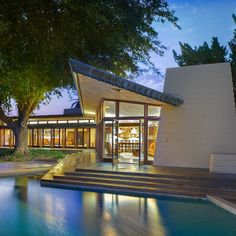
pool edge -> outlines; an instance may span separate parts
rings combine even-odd
[[[236,215],[236,205],[226,200],[216,196],[212,195],[207,195],[207,199],[212,203],[216,205],[233,214]]]

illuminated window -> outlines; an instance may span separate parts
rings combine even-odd
[[[38,146],[38,130],[37,129],[33,129],[33,146]]]
[[[66,147],[74,147],[75,143],[75,134],[74,129],[66,129]]]
[[[51,144],[51,129],[44,129],[43,134],[43,146],[50,146]]]
[[[148,116],[160,116],[161,107],[153,106],[148,106]]]
[[[11,133],[9,129],[5,129],[5,138],[4,142],[5,146],[10,146],[11,140]]]
[[[104,109],[104,117],[115,117],[116,115],[116,103],[113,101],[104,101],[103,105]]]
[[[40,121],[37,123],[42,124],[47,124],[47,121]]]
[[[84,147],[88,147],[89,145],[89,136],[88,129],[84,129]]]
[[[144,105],[140,104],[129,103],[121,102],[119,104],[119,116],[122,117],[137,117],[144,116]]]
[[[58,122],[55,120],[49,120],[48,123],[50,124],[54,124]]]
[[[81,128],[79,129],[78,130],[78,136],[77,137],[78,147],[83,147],[84,143],[83,134],[83,129]]]
[[[61,123],[62,124],[63,123],[67,123],[67,121],[65,120],[58,120],[59,125]]]
[[[30,121],[29,124],[38,124],[38,122],[36,121]]]
[[[62,140],[61,142],[62,138],[62,130],[60,129],[55,129],[54,132],[54,138],[53,136],[54,140],[54,146],[57,147],[61,146],[62,144]]]
[[[149,161],[153,161],[154,156],[155,154],[156,146],[156,142],[158,130],[158,121],[148,121],[148,159]]]
[[[95,128],[91,128],[90,131],[90,147],[95,147],[96,139],[96,129]]]
[[[68,123],[77,123],[79,121],[75,120],[68,120]]]
[[[89,123],[89,120],[79,120],[79,123]]]

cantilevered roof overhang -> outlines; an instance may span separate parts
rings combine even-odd
[[[74,59],[70,59],[69,62],[73,77],[78,91],[80,102],[81,109],[84,116],[94,116],[96,112],[97,107],[101,99],[110,99],[127,101],[136,102],[146,103],[155,105],[159,105],[168,104],[174,106],[179,106],[183,104],[183,100],[176,96],[169,94],[163,93],[147,87],[126,79],[118,77],[113,74],[109,72],[104,71]]]

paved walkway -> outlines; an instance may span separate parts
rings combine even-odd
[[[44,174],[57,164],[57,162],[47,161],[26,161],[24,162],[12,162],[0,163],[0,177],[12,176],[25,175],[29,175],[33,174],[37,175]]]

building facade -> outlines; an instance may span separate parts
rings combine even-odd
[[[74,116],[70,117],[61,116],[47,117],[32,117],[29,122],[29,146],[34,147],[65,148],[95,148],[100,159],[114,163],[153,164],[157,166],[189,167],[196,168],[208,168],[227,173],[236,173],[236,118],[231,71],[229,63],[224,63],[167,69],[164,91],[160,92],[125,79],[120,78],[112,74],[75,60],[69,61],[73,78],[77,88],[82,116],[78,117]],[[12,133],[3,123],[0,127],[0,146],[14,146],[14,138]]]
[[[28,123],[28,146],[31,147],[54,148],[70,148],[74,149],[83,148],[95,148],[96,144],[96,124],[93,118],[83,118],[75,116],[53,115],[51,116],[37,116],[31,117]],[[12,131],[2,122],[0,125],[0,147],[14,147],[15,139]]]

